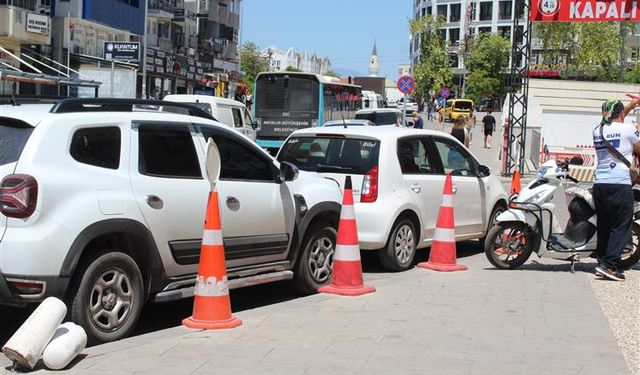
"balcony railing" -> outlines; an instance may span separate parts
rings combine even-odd
[[[173,3],[171,1],[167,0],[149,0],[148,9],[150,12],[157,11],[161,11],[169,13],[173,16],[174,7]]]

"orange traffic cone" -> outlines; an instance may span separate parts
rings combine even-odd
[[[454,225],[454,212],[452,204],[452,178],[450,172],[446,178],[444,187],[442,203],[440,209],[430,252],[429,261],[417,264],[417,267],[446,272],[466,270],[467,266],[456,264],[456,247]]]
[[[346,178],[342,205],[333,265],[333,272],[330,285],[319,288],[318,291],[324,293],[354,296],[375,292],[375,288],[364,286],[363,279],[359,243],[357,232],[357,227],[354,208],[351,177],[347,176]]]
[[[510,195],[516,194],[520,193],[521,189],[520,174],[519,169],[515,169],[512,179],[511,187],[510,191]]]
[[[183,320],[182,324],[189,328],[200,329],[216,329],[233,328],[242,324],[241,320],[232,316],[231,312],[229,292],[221,227],[218,192],[214,189],[209,194],[198,272],[196,281],[193,314],[192,316]]]

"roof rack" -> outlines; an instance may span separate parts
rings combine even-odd
[[[182,110],[189,115],[217,121],[215,117],[203,110],[189,103],[181,103],[155,100],[112,98],[73,98],[61,100],[51,108],[50,113],[66,113],[89,112],[133,112],[135,107],[144,110],[144,109],[157,110],[176,113],[175,109]]]

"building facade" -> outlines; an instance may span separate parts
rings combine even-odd
[[[440,31],[442,39],[446,41],[454,74],[455,85],[462,88],[464,76],[468,72],[465,68],[463,52],[464,43],[475,35],[482,33],[495,33],[508,39],[513,43],[513,23],[515,14],[522,15],[523,0],[413,0],[413,18],[418,19],[428,16],[441,16],[446,21]],[[419,62],[420,48],[420,41],[418,36],[412,34],[410,45],[411,67]]]
[[[315,54],[311,54],[307,52],[301,52],[297,51],[292,47],[286,50],[282,50],[275,46],[269,46],[263,50],[263,54],[269,61],[270,71],[285,71],[289,67],[305,72],[324,75],[331,70],[331,63],[329,59],[325,57],[321,57]]]

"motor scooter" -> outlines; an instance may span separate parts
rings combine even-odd
[[[538,171],[537,178],[529,183],[520,193],[512,196],[509,203],[509,209],[498,216],[485,241],[485,254],[493,266],[502,269],[514,269],[525,263],[534,251],[541,258],[549,258],[571,262],[571,272],[575,272],[575,263],[587,257],[596,258],[595,252],[597,243],[597,220],[592,193],[578,181],[569,175],[570,165],[582,165],[582,158],[575,157],[561,162],[550,160],[544,163]],[[634,216],[632,226],[632,235],[623,251],[621,262],[622,268],[628,268],[640,260],[640,190],[634,189]],[[555,206],[552,200],[558,187],[564,189],[570,217],[563,232],[554,214]]]

